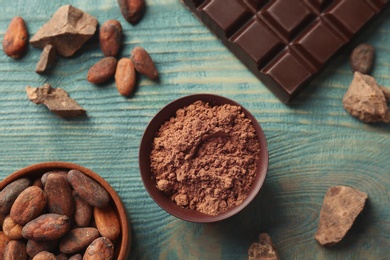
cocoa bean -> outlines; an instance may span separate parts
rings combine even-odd
[[[85,252],[83,258],[83,260],[101,260],[112,259],[114,254],[114,246],[111,241],[107,238],[103,237],[98,237],[100,238],[95,239],[88,247]]]
[[[71,188],[67,179],[66,175],[56,173],[58,174],[50,174],[47,179],[44,189],[47,197],[47,201],[49,212],[61,215],[65,215],[71,218],[74,212],[74,202]]]
[[[67,176],[68,172],[67,171],[55,170],[54,171],[50,171],[45,173],[41,176],[41,181],[43,185],[44,186],[45,186],[47,179],[49,175],[54,173],[59,174],[63,174],[61,175]]]
[[[120,10],[123,16],[127,22],[134,24],[138,23],[140,19],[143,15],[145,11],[145,0],[117,0],[119,5]]]
[[[363,74],[368,74],[371,72],[373,64],[375,54],[375,50],[374,47],[368,44],[364,43],[363,43],[354,48],[354,49],[351,54],[350,59],[350,64],[353,71],[353,72],[357,71]]]
[[[32,260],[57,260],[56,256],[53,254],[47,251],[43,251],[39,253],[34,256]]]
[[[78,254],[74,255],[68,258],[70,259],[67,260],[82,260],[82,255],[81,254]]]
[[[71,258],[68,258],[68,256],[64,254],[60,254],[56,256],[56,259],[59,260],[68,260]]]
[[[26,246],[26,250],[27,254],[31,257],[33,257],[37,254],[43,251],[55,252],[53,251],[55,251],[57,247],[59,242],[58,240],[38,241],[32,240],[28,240]]]
[[[29,222],[23,227],[22,232],[23,237],[27,239],[35,240],[39,241],[46,240],[52,240],[60,238],[68,232],[70,228],[70,220],[68,216],[55,214],[49,213],[51,214],[44,214]]]
[[[10,216],[7,216],[4,221],[2,226],[4,234],[13,240],[17,240],[23,238],[21,233],[22,229],[23,226],[20,225],[14,222]]]
[[[108,21],[104,22],[100,28],[99,33],[99,37],[100,47],[104,55],[108,57],[110,56],[114,57],[118,55],[120,49],[122,44],[122,27],[119,21],[115,20],[106,20]]]
[[[110,200],[110,196],[103,186],[102,186],[97,182],[88,176],[81,172],[77,170],[70,170],[68,173],[68,180],[71,185],[78,195],[90,205],[96,207],[104,207],[108,206]]]
[[[132,50],[131,55],[131,59],[133,62],[136,71],[146,76],[152,80],[158,80],[158,72],[153,61],[147,51],[141,47],[137,46]]]
[[[76,228],[72,230],[63,237],[60,243],[59,248],[61,253],[68,254],[73,254],[82,250],[86,249],[95,239],[99,237],[99,233],[97,229],[95,228],[90,227],[88,228]]]
[[[28,33],[27,28],[24,21],[22,17],[17,16],[12,19],[6,32],[4,36],[3,46],[3,50],[5,54],[13,58],[21,58],[27,50],[28,44]]]
[[[31,184],[30,180],[26,178],[22,178],[12,182],[6,186],[4,188],[0,193],[0,214],[4,214],[5,215],[9,214],[12,205],[19,194]]]
[[[78,227],[86,227],[90,225],[92,215],[93,207],[90,205],[76,194],[74,194],[75,210],[74,216],[74,220]]]
[[[117,60],[113,57],[105,57],[93,65],[89,70],[87,76],[87,80],[92,83],[97,84],[105,82],[114,76],[117,64]]]
[[[25,243],[21,240],[10,240],[5,249],[4,256],[4,260],[12,259],[13,260],[26,260],[27,258],[26,248]]]
[[[101,235],[101,236],[106,237],[112,241],[113,241],[119,236],[121,229],[120,230],[120,225],[117,214],[116,213],[114,209],[110,206],[103,208],[99,208],[95,207],[94,210],[94,217],[97,229]]]
[[[14,222],[18,224],[23,225],[40,215],[43,211],[46,205],[46,196],[41,188],[34,186],[30,186],[20,193],[20,194],[16,199],[10,210],[10,216]]]
[[[133,63],[131,59],[127,58],[121,58],[118,62],[115,74],[115,80],[117,88],[119,93],[124,96],[128,96],[134,91],[136,83],[136,77],[135,68]]]
[[[3,260],[3,256],[4,256],[5,249],[7,245],[11,239],[5,234],[3,233],[5,232],[0,231],[0,259]]]

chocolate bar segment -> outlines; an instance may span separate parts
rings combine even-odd
[[[388,0],[181,0],[242,62],[283,102],[287,103],[300,92],[339,50],[344,46],[370,21],[386,6]]]

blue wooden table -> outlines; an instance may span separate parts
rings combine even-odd
[[[26,55],[21,60],[14,60],[0,52],[0,179],[27,165],[45,161],[69,161],[89,168],[100,174],[116,189],[123,201],[132,225],[133,237],[131,259],[246,259],[248,246],[256,240],[260,232],[267,232],[273,240],[282,259],[389,259],[390,250],[390,125],[381,124],[369,125],[354,119],[343,108],[341,100],[352,79],[348,58],[353,46],[366,41],[376,47],[377,55],[373,75],[382,86],[390,86],[390,7],[386,9],[348,48],[344,49],[291,105],[283,105],[194,17],[176,0],[148,0],[146,14],[136,27],[127,23],[120,14],[116,0],[47,1],[37,0],[0,0],[0,41],[12,17],[19,15],[25,19],[31,37],[61,5],[71,4],[95,16],[101,24],[108,19],[117,19],[123,24],[125,44],[121,56],[128,56],[133,46],[140,45],[150,52],[160,72],[161,82],[157,84],[141,76],[134,95],[128,99],[120,96],[113,81],[101,86],[92,85],[85,80],[88,69],[103,56],[96,37],[90,41],[73,58],[59,58],[55,67],[47,75],[37,75],[34,70],[41,51],[30,46]],[[213,224],[197,224],[185,222],[165,213],[148,195],[141,181],[138,164],[138,150],[143,131],[156,112],[168,103],[180,97],[195,93],[214,93],[233,99],[251,111],[263,127],[268,142],[270,159],[269,170],[264,186],[254,201],[239,214],[227,220]],[[314,239],[323,198],[327,189],[334,185],[349,185],[367,193],[369,198],[365,209],[343,241],[337,246],[330,248],[321,247]],[[61,119],[48,111],[44,106],[38,106],[27,100],[25,86],[37,87],[47,83],[64,89],[87,110],[88,117],[69,120]]]

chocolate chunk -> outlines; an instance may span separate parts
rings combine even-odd
[[[52,44],[59,55],[66,57],[72,56],[76,51],[80,49],[85,42],[93,36],[96,30],[97,22],[98,22],[96,18],[70,5],[64,5],[57,10],[49,21],[42,26],[35,35],[31,38],[30,43],[33,46],[37,48],[43,48],[48,44]]]
[[[69,97],[67,92],[60,88],[53,88],[47,83],[40,87],[35,88],[28,86],[26,87],[26,91],[29,99],[36,104],[43,104],[47,106],[49,110],[53,112],[59,116],[65,118],[69,118],[84,115],[86,112],[76,101]]]
[[[50,44],[49,44],[45,46],[41,54],[40,59],[37,64],[35,71],[38,73],[42,73],[46,71],[49,67],[53,65],[56,59],[56,52],[54,46]]]
[[[357,217],[363,209],[366,201],[368,197],[366,193],[360,191],[346,186],[332,186],[327,192],[325,196],[320,214],[320,219],[318,229],[315,235],[315,239],[322,245],[332,245],[342,240],[342,239],[351,227]]]
[[[260,0],[181,0],[255,75],[283,102],[289,102],[318,73],[340,48],[347,44],[362,28],[369,21],[381,11],[386,4],[388,0],[310,0],[306,1],[296,0],[282,0],[278,1]]]
[[[278,260],[280,259],[273,243],[271,240],[270,236],[266,233],[261,233],[259,236],[259,242],[252,243],[248,250],[248,256],[249,254],[248,260]]]

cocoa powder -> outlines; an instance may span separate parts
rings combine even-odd
[[[156,186],[180,206],[201,212],[210,215],[217,215],[232,207],[241,204],[246,197],[256,174],[256,167],[260,152],[260,144],[251,122],[245,115],[240,107],[231,105],[212,106],[201,101],[197,101],[192,104],[176,111],[176,116],[165,122],[160,128],[154,140],[151,155],[151,168],[156,180]]]

